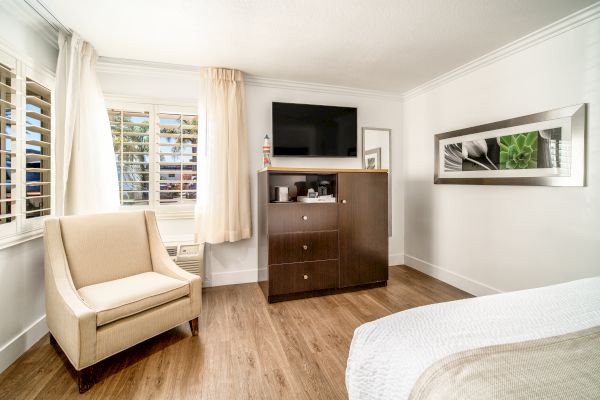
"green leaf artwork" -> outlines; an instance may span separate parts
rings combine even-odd
[[[533,132],[519,133],[500,137],[500,151],[499,158],[500,169],[526,169],[537,168],[537,156],[538,130]]]

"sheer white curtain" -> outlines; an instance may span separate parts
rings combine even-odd
[[[56,129],[55,153],[56,157],[56,210],[58,215],[67,215],[114,211],[119,209],[119,186],[109,121],[103,95],[97,78],[96,69],[97,54],[92,46],[74,33],[70,36],[60,32],[55,95]]]
[[[205,116],[206,153],[204,165],[200,162],[200,183],[198,187],[198,199],[196,207],[197,231],[197,238],[200,242],[213,243],[232,242],[252,237],[248,156],[244,83],[242,71],[219,68],[204,68],[201,73],[201,84],[199,117]]]

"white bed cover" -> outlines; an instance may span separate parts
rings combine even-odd
[[[448,355],[462,351],[492,345],[510,343],[560,335],[600,325],[600,276],[551,286],[436,304],[410,309],[364,324],[355,330],[350,349],[346,372],[346,384],[350,400],[363,399],[407,399],[419,376],[436,361]]]

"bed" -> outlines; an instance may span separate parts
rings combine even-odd
[[[346,384],[350,400],[361,399],[408,399],[415,385],[423,374],[436,362],[458,353],[486,347],[553,337],[600,326],[600,276],[551,286],[430,305],[404,311],[365,324],[356,329],[350,348],[346,372]]]

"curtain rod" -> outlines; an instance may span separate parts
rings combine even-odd
[[[72,30],[63,24],[52,12],[41,0],[24,0],[26,4],[44,20],[51,28],[57,32],[62,30],[68,33],[72,33]],[[54,21],[50,21],[46,15],[47,15]],[[43,12],[40,11],[39,7],[40,7],[45,11]]]

